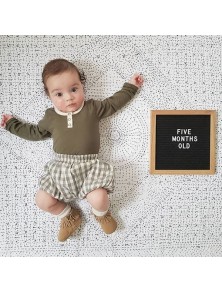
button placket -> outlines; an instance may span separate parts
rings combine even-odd
[[[68,128],[72,128],[73,126],[73,119],[72,114],[70,111],[67,115],[67,126]]]

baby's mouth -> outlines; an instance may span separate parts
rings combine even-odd
[[[66,107],[72,107],[76,106],[76,104],[70,104]]]

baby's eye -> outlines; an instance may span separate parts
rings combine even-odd
[[[56,95],[56,96],[61,97],[62,95],[61,91],[60,93],[59,91]]]
[[[71,90],[72,92],[76,92],[77,90],[77,88],[72,88]]]

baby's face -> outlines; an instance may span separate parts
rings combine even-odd
[[[63,112],[73,112],[79,109],[81,106],[84,100],[84,93],[83,86],[80,80],[77,72],[73,71],[67,71],[65,72],[57,75],[51,76],[47,79],[46,84],[49,94],[49,96],[54,106],[58,109]]]

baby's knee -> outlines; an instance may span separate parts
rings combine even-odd
[[[90,197],[91,197],[89,201],[95,208],[99,210],[99,209],[103,209],[108,207],[109,205],[109,198],[106,190],[102,188],[95,190],[94,191],[90,193]]]
[[[51,195],[46,192],[42,190],[39,190],[36,195],[35,200],[36,205],[41,209],[45,211],[49,211],[50,210],[52,206],[56,204],[57,200],[51,196]]]

